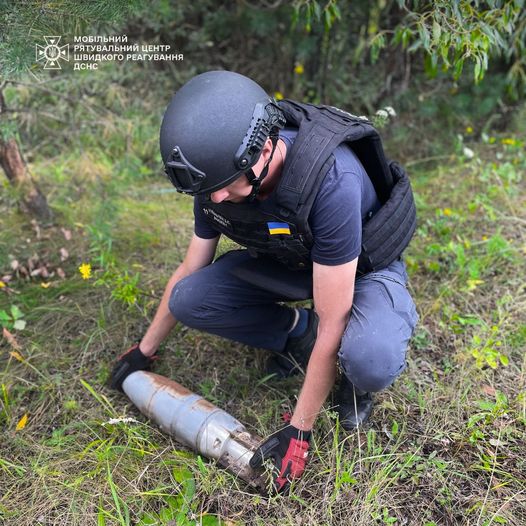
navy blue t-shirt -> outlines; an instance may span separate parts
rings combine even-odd
[[[363,166],[353,151],[347,145],[340,145],[334,152],[335,161],[323,181],[314,202],[308,219],[314,242],[311,252],[311,261],[325,265],[337,265],[349,262],[358,257],[361,251],[362,220],[371,213],[376,213],[380,206],[375,190]],[[194,199],[195,234],[200,238],[209,239],[216,238],[220,234],[207,219]],[[285,141],[289,153],[297,134],[297,129],[285,129],[280,131],[280,138]]]

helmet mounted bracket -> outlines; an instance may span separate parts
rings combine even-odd
[[[178,191],[184,193],[191,195],[197,194],[202,184],[206,177],[206,174],[195,167],[185,158],[179,146],[176,145],[172,151],[168,160],[165,165],[165,172],[168,178]]]
[[[285,119],[281,110],[273,99],[268,99],[267,101],[256,103],[249,128],[243,140],[234,157],[234,162],[237,168],[241,171],[246,170],[254,165],[257,161],[267,138],[277,134],[277,130],[281,129],[285,124]]]
[[[277,105],[276,101],[272,98],[263,102],[257,103],[254,110],[250,126],[244,138],[242,143],[236,153],[234,161],[236,166],[239,170],[244,172],[249,182],[252,186],[252,190],[248,198],[249,202],[253,202],[259,191],[262,180],[266,177],[277,143],[279,129],[283,128],[285,124],[285,119],[282,111]],[[255,177],[253,171],[248,169],[252,167],[257,161],[262,151],[267,138],[271,139],[273,146],[271,154],[259,177]]]

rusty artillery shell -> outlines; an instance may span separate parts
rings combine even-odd
[[[259,437],[250,434],[240,422],[226,412],[174,381],[151,372],[138,371],[129,375],[123,382],[123,390],[138,409],[149,418],[157,423],[161,429],[194,450],[207,457],[213,459],[239,477],[258,489],[265,489],[267,481],[266,476],[259,471],[253,470],[249,465],[249,461],[261,441]]]

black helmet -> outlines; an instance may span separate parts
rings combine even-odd
[[[160,147],[166,174],[177,190],[192,195],[209,193],[226,186],[242,174],[251,172],[250,168],[256,163],[266,141],[270,136],[275,146],[278,131],[285,123],[282,111],[258,84],[243,75],[227,71],[210,71],[194,77],[180,88],[171,101],[165,112],[160,132]],[[256,181],[258,187],[262,176]],[[248,180],[253,184],[253,175]]]

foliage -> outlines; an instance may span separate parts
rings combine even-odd
[[[360,9],[356,3],[354,9],[339,7],[337,1],[330,0],[323,4],[316,0],[297,0],[294,4],[294,23],[301,19],[306,30],[310,32],[314,21],[323,24],[326,32],[331,30],[338,35],[338,23],[346,29],[352,17],[367,15],[361,22],[369,21],[368,26],[359,32],[360,38],[349,54],[357,58],[368,48],[373,63],[377,62],[382,49],[388,48],[392,50],[400,47],[410,53],[423,52],[425,71],[431,77],[435,77],[440,69],[444,71],[452,70],[454,79],[459,79],[467,62],[474,65],[472,74],[476,83],[480,82],[488,70],[490,61],[500,57],[507,63],[507,84],[509,94],[516,98],[526,93],[526,13],[523,0],[478,0],[474,2],[467,0],[452,2],[445,0],[430,2],[422,2],[418,0],[398,0],[394,3],[387,3],[380,0],[369,2],[369,9]]]
[[[421,49],[425,50],[428,58],[426,69],[430,75],[435,75],[440,65],[446,70],[452,68],[456,79],[460,77],[466,60],[474,64],[474,80],[479,83],[487,70],[490,58],[497,56],[503,56],[510,62],[509,79],[514,89],[524,90],[526,78],[524,55],[525,54],[526,18],[523,1],[478,0],[474,2],[463,0],[458,2],[440,1],[429,3],[407,0],[398,0],[399,7],[407,12],[402,21],[394,30],[392,44],[400,44],[411,52]],[[382,47],[382,43],[374,43],[373,50]],[[379,32],[375,39],[380,39],[385,33]]]
[[[26,321],[23,319],[24,315],[18,306],[12,304],[8,311],[1,309],[0,312],[0,325],[6,329],[10,329],[23,330],[26,326]]]
[[[89,2],[78,2],[74,0],[54,0],[14,2],[4,0],[0,1],[0,68],[1,76],[5,78],[11,78],[26,72],[31,68],[34,72],[35,45],[42,42],[43,35],[60,35],[80,33],[88,28],[103,31],[109,24],[121,21],[135,11],[140,4],[137,0],[96,0]]]
[[[140,289],[138,285],[140,277],[140,273],[135,273],[134,275],[130,275],[128,270],[122,270],[113,264],[95,283],[95,285],[104,285],[111,290],[111,297],[119,301],[124,305],[129,307],[136,304],[143,293]]]
[[[490,333],[483,338],[476,333],[473,337],[473,345],[472,354],[475,359],[478,366],[481,367],[486,364],[495,369],[496,369],[499,363],[503,365],[508,365],[509,361],[508,357],[500,352],[499,348],[502,346],[502,341],[499,337],[499,326],[491,326]]]
[[[300,20],[304,23],[305,29],[309,32],[312,30],[313,22],[319,23],[321,21],[323,22],[325,30],[328,32],[336,21],[341,19],[341,12],[337,0],[328,0],[323,7],[315,0],[297,0],[293,3],[294,11],[292,19],[293,26],[297,25]]]

